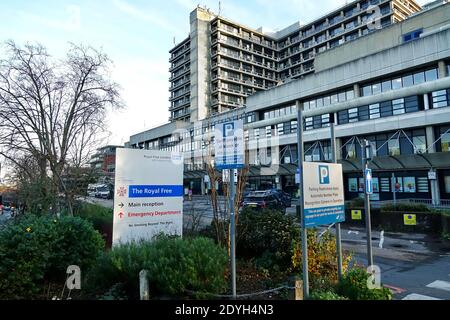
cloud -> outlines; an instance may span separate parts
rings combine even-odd
[[[130,136],[168,122],[169,114],[169,83],[168,62],[161,63],[161,61],[143,58],[130,58],[132,57],[118,61],[112,75],[113,79],[123,87],[122,97],[126,103],[126,108],[120,111],[116,111],[108,115],[108,121],[112,130],[109,143],[122,144],[128,141]]]
[[[153,13],[145,12],[133,6],[127,2],[123,0],[112,0],[115,7],[124,13],[141,20],[147,22],[164,29],[168,31],[174,32],[178,31],[168,19],[162,18],[162,15],[158,15]]]
[[[19,11],[18,14],[20,18],[40,24],[50,28],[61,29],[67,31],[79,31],[81,28],[81,7],[74,5],[70,5],[65,7],[66,14],[63,20],[44,17],[44,16],[24,11]]]

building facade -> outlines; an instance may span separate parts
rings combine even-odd
[[[115,171],[116,149],[119,148],[123,148],[123,146],[108,145],[101,148],[97,149],[97,152],[93,155],[91,157],[90,163],[91,169],[95,169],[100,175],[111,178],[114,178]]]
[[[206,164],[211,162],[214,144],[212,133],[216,124],[233,119],[243,119],[250,167],[249,188],[258,189],[275,186],[292,193],[296,193],[295,174],[298,161],[297,142],[297,109],[302,108],[304,116],[304,156],[306,161],[331,161],[330,124],[335,123],[336,146],[338,161],[343,164],[347,199],[358,197],[362,192],[361,143],[366,138],[374,149],[374,157],[370,165],[374,172],[374,191],[373,200],[392,200],[394,190],[398,199],[407,198],[432,199],[436,202],[450,199],[450,5],[446,0],[434,3],[408,18],[322,52],[315,55],[313,72],[266,90],[255,93],[246,98],[246,106],[211,115],[200,121],[174,122],[130,137],[127,147],[178,151],[183,152],[185,159],[185,182],[198,193],[205,191]]]
[[[170,51],[170,121],[196,121],[243,106],[247,97],[261,90],[266,90],[278,85],[314,72],[314,62],[316,55],[346,42],[354,40],[379,29],[401,21],[420,10],[420,6],[414,0],[357,0],[345,5],[314,21],[305,25],[297,23],[275,33],[265,32],[261,29],[255,30],[217,15],[208,10],[199,7],[190,14],[190,35]]]

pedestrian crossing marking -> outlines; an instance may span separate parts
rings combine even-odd
[[[439,289],[443,290],[448,291],[450,292],[450,282],[438,280],[435,281],[427,285],[428,286],[426,287]]]
[[[414,294],[410,294],[403,298],[402,300],[443,300],[441,299],[440,299],[424,295],[418,294],[412,293]]]

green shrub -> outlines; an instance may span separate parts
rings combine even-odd
[[[100,230],[106,225],[113,224],[113,209],[103,207],[99,205],[86,203],[79,203],[75,211],[75,215],[87,220],[91,222],[96,230]]]
[[[389,289],[383,287],[379,289],[369,289],[367,283],[369,275],[364,269],[354,268],[344,275],[338,286],[337,294],[344,296],[352,300],[392,300],[392,294]]]
[[[255,258],[261,265],[264,269],[285,268],[291,264],[291,254],[293,246],[295,240],[299,238],[299,228],[295,226],[295,218],[278,211],[266,210],[259,212],[245,209],[240,213],[237,228],[237,251],[240,257]]]
[[[148,276],[151,294],[166,294],[176,296],[181,296],[188,290],[198,292],[221,293],[227,286],[225,276],[228,258],[226,250],[218,246],[210,239],[203,238],[183,239],[158,238],[152,242],[145,242],[125,244],[114,248],[100,257],[96,266],[90,273],[86,281],[90,292],[95,291],[103,293],[119,283],[130,299],[138,298],[139,291],[139,272],[144,269],[148,271]]]
[[[310,300],[348,300],[348,298],[341,296],[336,293],[332,291],[314,291],[316,292],[312,292],[309,297]]]
[[[59,281],[63,283],[66,278],[66,270],[69,265],[78,265],[84,273],[89,268],[104,248],[104,243],[100,236],[87,221],[79,218],[65,217],[58,219],[47,217],[26,216],[10,224],[0,231],[0,298],[10,299],[31,298],[39,298],[38,294],[43,292],[43,284],[48,281]]]
[[[364,208],[365,204],[365,199],[363,198],[358,197],[354,199],[350,202],[350,203],[348,208],[351,209],[353,208],[357,209]]]
[[[381,212],[396,212],[400,211],[401,212],[413,213],[424,212],[431,212],[431,211],[427,206],[423,204],[407,203],[399,203],[395,205],[391,203],[387,204],[386,204],[381,207]]]
[[[76,207],[74,211],[74,215],[82,218],[92,223],[94,229],[98,231],[102,236],[106,243],[108,248],[110,248],[112,244],[113,215],[113,209],[103,207],[99,205],[81,202],[78,202]]]

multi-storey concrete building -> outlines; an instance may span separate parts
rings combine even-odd
[[[113,178],[115,173],[115,166],[116,152],[117,148],[123,148],[123,146],[108,145],[97,149],[97,152],[91,156],[90,163],[91,168],[96,170],[99,173],[103,175],[108,177]]]
[[[209,116],[201,122],[173,122],[130,137],[127,147],[181,151],[185,158],[185,182],[199,194],[205,187],[203,178],[206,174],[206,164],[211,160],[210,153],[215,141],[207,135],[213,131],[216,124],[232,119],[244,119],[244,128],[250,164],[249,188],[263,188],[268,185],[279,187],[291,192],[296,193],[295,174],[298,161],[297,144],[297,108],[304,108],[304,156],[306,161],[330,161],[330,123],[335,123],[338,161],[343,164],[347,199],[358,196],[361,191],[361,140],[369,140],[376,154],[370,165],[374,171],[374,200],[387,200],[393,197],[392,193],[397,187],[397,198],[409,198],[432,199],[436,202],[446,199],[450,201],[450,5],[446,0],[433,3],[405,20],[315,55],[314,72],[275,87],[249,96],[244,107]],[[394,174],[395,184],[390,183]]]
[[[190,14],[190,35],[170,51],[171,92],[170,121],[195,121],[245,105],[246,97],[262,90],[266,90],[279,84],[314,72],[314,59],[317,54],[368,34],[373,31],[403,20],[408,16],[420,10],[420,6],[414,0],[358,0],[345,5],[305,25],[297,23],[275,33],[263,32],[262,28],[255,30],[217,15],[206,9],[198,8]]]

